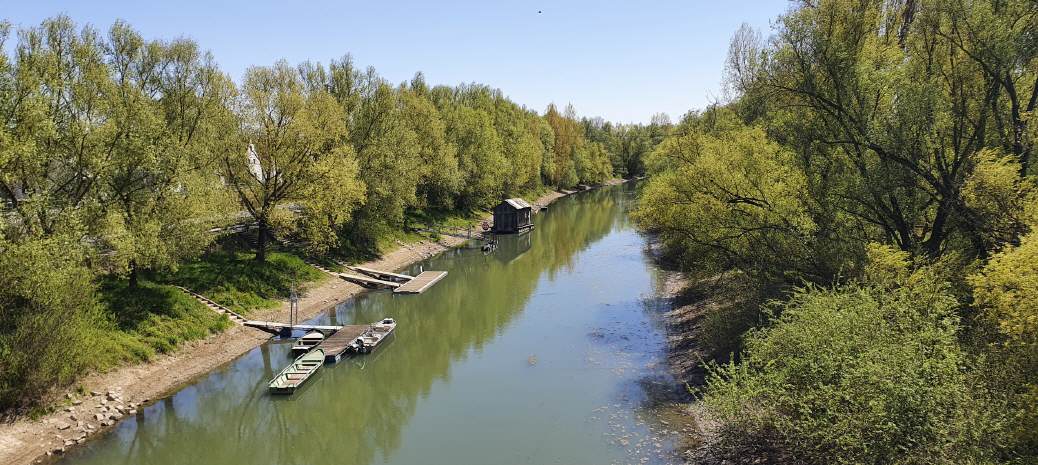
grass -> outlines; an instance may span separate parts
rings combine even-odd
[[[163,278],[162,281],[183,286],[207,297],[239,313],[246,314],[252,310],[273,308],[289,297],[294,289],[301,291],[308,283],[325,280],[327,276],[298,257],[289,253],[269,251],[265,262],[256,262],[250,252],[221,252],[209,253],[195,261],[181,265],[176,272]]]
[[[94,368],[103,371],[130,362],[147,361],[158,353],[168,353],[184,342],[201,339],[226,329],[230,324],[226,317],[213,312],[197,301],[174,287],[149,281],[141,281],[137,289],[129,289],[125,280],[109,279],[101,282],[100,295],[102,316],[101,320],[107,324],[97,328],[96,333],[91,335],[91,345],[94,349],[89,364]]]

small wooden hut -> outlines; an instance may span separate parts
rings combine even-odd
[[[496,234],[516,234],[533,228],[532,215],[532,206],[527,202],[520,198],[511,198],[503,201],[493,208],[493,232]]]

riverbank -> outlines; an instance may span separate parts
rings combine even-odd
[[[53,413],[36,420],[22,418],[0,425],[0,465],[20,465],[43,462],[99,435],[126,417],[135,415],[143,406],[169,395],[204,374],[239,357],[270,339],[268,334],[237,326],[202,340],[185,344],[172,354],[159,356],[149,362],[125,367],[106,373],[87,376],[79,383],[84,389],[84,393],[69,392],[66,403]],[[380,269],[399,269],[463,244],[465,239],[443,236],[437,241],[425,241],[409,244],[400,243],[396,249],[377,260],[366,262],[363,266]],[[301,319],[309,319],[367,290],[356,285],[341,281],[324,281],[321,285],[311,288],[299,301]],[[288,320],[288,305],[286,301],[278,309],[254,313],[257,319]],[[552,191],[535,200],[533,204],[543,207],[570,193]]]
[[[696,280],[679,271],[667,271],[657,290],[657,297],[666,302],[663,318],[667,336],[667,362],[674,377],[688,389],[695,391],[706,386],[708,374],[706,363],[729,363],[732,355],[739,350],[745,308],[754,307],[760,304],[753,299],[754,292],[742,285],[738,275],[720,275],[706,279]],[[668,422],[677,425],[684,436],[678,441],[676,453],[688,463],[715,465],[727,463],[723,455],[718,453],[722,446],[718,444],[718,424],[702,405],[693,400],[689,402],[675,402],[663,409]],[[650,254],[659,267],[666,268],[666,261],[652,243]],[[744,463],[758,463],[753,451],[747,450],[744,456],[753,458]]]

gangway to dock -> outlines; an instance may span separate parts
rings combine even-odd
[[[344,280],[371,289],[393,289],[395,293],[408,294],[421,294],[448,275],[446,271],[425,271],[416,276],[412,276],[404,274],[379,270],[358,266],[345,266],[346,268],[359,274],[336,272],[317,264],[308,262],[313,267]]]
[[[378,279],[386,281],[405,282],[415,279],[414,276],[377,270],[359,266],[346,266],[347,269]]]
[[[388,281],[363,275],[358,275],[346,273],[335,273],[335,275],[342,279],[359,285],[363,287],[371,289],[392,288],[396,288],[401,286],[401,283],[393,281]]]
[[[343,326],[337,325],[320,325],[298,324],[293,325],[288,323],[267,321],[249,320],[243,323],[244,326],[261,330],[276,335],[284,336],[289,335],[294,331],[319,331],[327,335],[328,334],[337,332],[343,328]]]

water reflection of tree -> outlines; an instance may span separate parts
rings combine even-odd
[[[543,275],[553,280],[559,270],[572,268],[576,254],[607,234],[624,218],[625,189],[613,188],[566,198],[536,218],[538,224],[528,237],[503,237],[496,253],[484,256],[477,250],[454,251],[424,264],[425,269],[449,269],[449,277],[421,296],[395,296],[384,292],[362,297],[332,317],[345,323],[366,323],[391,315],[400,321],[395,342],[362,370],[348,362],[322,371],[304,390],[291,398],[275,399],[265,394],[265,383],[275,366],[287,364],[289,345],[268,345],[180,393],[166,405],[165,411],[145,418],[130,440],[112,436],[98,446],[85,463],[144,463],[155,464],[192,463],[325,463],[364,464],[388,457],[400,446],[402,427],[413,417],[419,396],[427,397],[435,381],[449,379],[451,364],[491,341],[525,306]],[[180,401],[193,404],[189,414],[175,414],[173,405]]]

